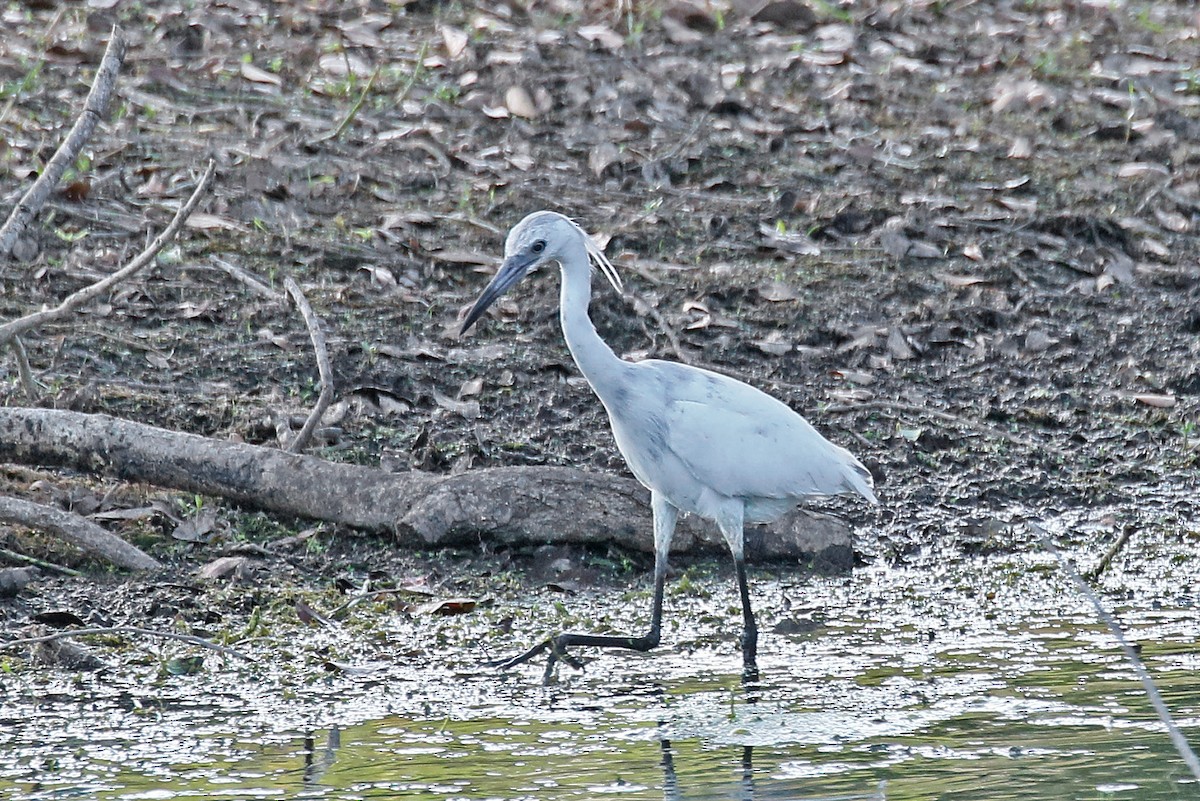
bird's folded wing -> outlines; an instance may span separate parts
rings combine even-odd
[[[862,469],[850,453],[825,439],[807,421],[767,395],[761,395],[768,403],[753,399],[744,411],[697,401],[675,400],[667,404],[667,445],[701,483],[722,495],[746,498],[783,498],[838,494],[854,488],[851,476]]]

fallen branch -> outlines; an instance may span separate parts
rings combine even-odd
[[[191,196],[179,210],[164,231],[151,242],[149,246],[123,267],[105,278],[71,294],[55,308],[39,311],[0,325],[0,347],[27,331],[48,323],[63,319],[75,310],[108,291],[114,286],[128,279],[153,262],[154,258],[164,245],[173,238],[186,221],[200,200],[214,171],[214,162],[210,161]]]
[[[1087,580],[1093,582],[1097,581],[1108,568],[1113,560],[1135,532],[1136,528],[1134,524],[1130,523],[1125,525],[1117,539],[1104,554],[1096,565],[1084,575]]]
[[[99,415],[47,409],[0,408],[0,452],[7,461],[74,468],[206,495],[224,497],[265,510],[369,530],[394,532],[401,543],[413,548],[477,543],[482,536],[502,544],[603,543],[645,552],[654,551],[648,492],[632,479],[564,467],[506,467],[475,470],[452,476],[412,472],[399,474],[246,444],[216,440]],[[853,557],[846,523],[830,516],[799,509],[768,526],[747,528],[747,556],[755,560],[816,557],[832,567],[847,567]],[[682,520],[672,550],[718,553],[728,550],[713,526],[691,519]]]
[[[1134,647],[1127,640],[1121,627],[1103,605],[1096,593],[1078,572],[1072,562],[1064,557],[1042,527],[1034,522],[1028,522],[1029,529],[1038,537],[1043,548],[1053,555],[1062,569],[1068,574],[1082,595],[1089,601],[1096,613],[1107,626],[1117,641],[1141,683],[1157,715],[1164,726],[1172,743],[1197,782],[1200,782],[1200,760],[1173,719],[1167,706]]]
[[[67,576],[78,577],[84,575],[79,571],[4,548],[0,548],[0,557],[19,562],[39,568],[56,572]]]
[[[160,563],[142,551],[90,521],[72,513],[26,500],[0,495],[0,521],[17,524],[28,528],[50,532],[89,553],[103,558],[116,566],[134,570],[158,568]]]
[[[18,373],[23,389],[31,402],[36,401],[40,396],[38,389],[38,383],[33,374],[24,344],[20,337],[14,337],[11,343],[18,367]]]
[[[246,270],[216,256],[209,256],[214,267],[224,272],[242,283],[257,294],[270,301],[282,304],[287,300],[284,294],[273,289]]]
[[[131,626],[114,626],[66,630],[43,636],[16,639],[0,644],[0,649],[7,649],[21,646],[47,643],[66,638],[91,635],[116,634],[131,634],[177,640],[211,650],[224,655],[236,657],[248,661],[254,661],[251,657],[235,649],[217,644],[196,636],[172,632],[159,631]]]
[[[334,393],[333,378],[324,334],[319,320],[298,284],[290,276],[285,279],[285,288],[295,301],[303,317],[313,345],[319,373],[320,391],[317,401],[301,429],[287,446],[286,450],[293,453],[303,452],[316,428],[333,399]]]
[[[120,29],[114,26],[110,36],[110,40],[94,79],[82,111],[70,131],[35,182],[19,201],[0,230],[0,258],[8,258],[18,238],[42,207],[67,168],[74,164],[81,150],[106,112],[125,53],[125,43]]]

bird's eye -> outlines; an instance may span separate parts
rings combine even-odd
[[[533,243],[530,248],[531,252],[535,254],[539,254],[545,250],[546,244],[544,240],[538,240]]]

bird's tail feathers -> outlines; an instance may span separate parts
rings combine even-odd
[[[864,465],[855,460],[846,474],[846,480],[848,487],[874,505],[879,505],[879,501],[874,491],[873,477]]]

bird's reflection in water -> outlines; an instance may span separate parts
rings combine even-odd
[[[335,761],[341,738],[340,729],[336,725],[330,729],[324,748],[317,754],[315,737],[311,732],[306,735],[304,741],[304,752],[303,783],[308,784],[314,784],[319,782]]]
[[[706,779],[703,786],[688,787],[681,784],[675,770],[674,749],[670,740],[662,739],[660,743],[664,801],[886,801],[886,784],[882,782],[873,790],[857,793],[830,795],[817,795],[807,794],[802,780],[790,779],[782,780],[755,776],[753,761],[754,746],[741,746],[740,776],[734,786]]]
[[[697,778],[697,782],[703,782],[703,786],[689,787],[681,784],[675,767],[675,751],[669,738],[661,737],[659,741],[661,754],[660,762],[663,773],[663,801],[799,801],[886,801],[886,783],[881,781],[873,790],[856,793],[832,795],[814,795],[806,793],[803,779],[775,779],[768,776],[756,776],[754,765],[754,745],[741,745],[740,766],[735,771],[737,778],[733,786],[726,782],[714,781],[711,775],[703,779]],[[746,705],[758,704],[761,687],[756,681],[743,675],[742,685]],[[667,724],[660,721],[660,728]]]

